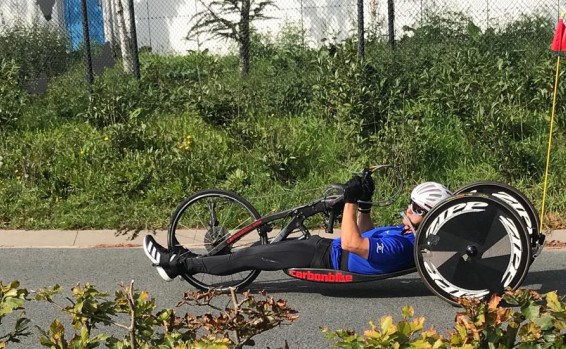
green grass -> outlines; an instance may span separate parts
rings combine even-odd
[[[528,176],[518,176],[516,181],[509,181],[492,155],[492,161],[476,160],[462,129],[450,122],[433,125],[429,136],[414,137],[405,147],[384,149],[387,139],[383,138],[378,145],[351,142],[349,137],[315,117],[301,117],[272,119],[264,118],[247,127],[248,133],[246,140],[205,124],[195,115],[187,114],[180,116],[158,116],[129,131],[110,128],[99,130],[86,123],[68,123],[42,131],[5,132],[0,145],[2,157],[0,196],[0,216],[5,228],[133,228],[162,228],[166,226],[170,215],[183,198],[200,189],[223,188],[241,193],[263,214],[308,202],[322,194],[327,183],[346,181],[354,170],[361,168],[366,163],[394,163],[400,166],[406,178],[405,195],[411,186],[422,180],[441,180],[453,188],[478,180],[497,180],[507,182],[522,190],[540,207],[542,192],[541,177],[534,181]],[[564,149],[559,138],[555,140],[546,209],[551,212],[563,212],[566,203],[561,188],[564,184]],[[397,212],[404,207],[405,200],[400,199],[394,206],[377,211],[375,219],[385,223],[395,222]],[[392,137],[409,137],[400,128]],[[537,143],[536,149],[542,153],[544,146]],[[137,141],[123,142],[138,137]],[[136,144],[136,148],[123,145]]]

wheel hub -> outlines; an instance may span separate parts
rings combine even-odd
[[[229,235],[228,229],[224,227],[220,226],[211,226],[207,231],[204,238],[205,249],[209,252],[215,247],[227,238]],[[228,246],[218,254],[223,254],[230,253],[230,247]]]
[[[469,257],[473,257],[477,256],[478,252],[478,250],[476,246],[472,245],[468,245],[466,248],[466,253]]]

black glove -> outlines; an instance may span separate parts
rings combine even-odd
[[[344,203],[355,203],[359,200],[363,193],[362,184],[362,178],[356,175],[351,178],[345,185],[344,192]]]
[[[371,202],[375,189],[374,182],[371,173],[367,173],[362,180],[362,194],[359,199],[361,201],[366,201]],[[368,203],[359,203],[359,207],[361,210],[368,211],[371,209],[372,205]]]

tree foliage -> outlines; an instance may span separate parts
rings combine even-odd
[[[218,0],[212,1],[198,0],[204,6],[204,10],[197,12],[191,20],[195,22],[190,29],[187,38],[204,34],[209,35],[213,38],[221,38],[235,41],[239,44],[240,62],[240,72],[243,77],[249,73],[250,53],[250,24],[256,20],[269,18],[264,15],[265,9],[269,6],[273,6],[273,0],[258,1],[250,0]]]

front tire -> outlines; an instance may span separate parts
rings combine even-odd
[[[250,224],[260,217],[256,209],[242,197],[235,193],[224,190],[206,190],[195,193],[183,201],[173,213],[168,231],[168,246],[170,250],[176,250],[187,249],[199,256],[207,256],[213,248],[244,227]],[[192,285],[201,290],[215,289],[225,291],[232,287],[241,289],[251,283],[259,274],[260,270],[249,270],[225,276],[221,276],[205,274],[196,274],[192,275],[185,273],[179,275]],[[215,255],[223,255],[230,254],[254,244],[267,244],[267,236],[251,231],[241,239],[221,250]]]

